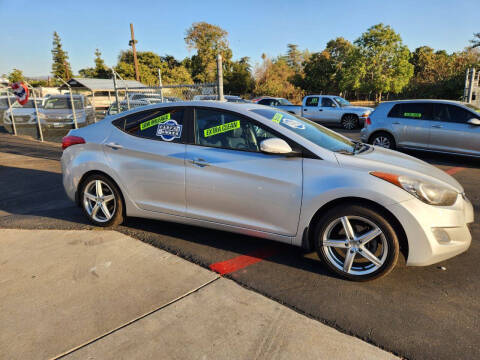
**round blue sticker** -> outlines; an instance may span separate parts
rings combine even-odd
[[[163,123],[158,124],[157,128],[156,135],[160,137],[164,140],[167,141],[171,141],[177,138],[181,138],[182,130],[182,125],[179,125],[176,120],[171,119]]]

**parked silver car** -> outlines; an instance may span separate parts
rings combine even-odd
[[[72,127],[74,124],[74,119],[72,107],[72,102],[69,94],[63,94],[61,95],[54,95],[47,97],[43,104],[43,107],[39,113],[40,122],[44,125],[55,128]],[[73,100],[73,105],[75,109],[76,121],[79,126],[84,126],[94,121],[95,114],[94,109],[88,98],[83,95],[77,94],[72,96]]]
[[[300,115],[302,114],[302,107],[297,105],[293,105],[290,101],[284,98],[273,97],[263,96],[263,97],[252,99],[252,102],[262,105],[271,106],[288,112],[293,114]]]
[[[405,148],[473,156],[480,156],[480,109],[466,103],[444,100],[409,100],[405,101],[396,101],[381,103],[369,117],[361,131],[361,139],[365,142],[391,149]]]
[[[37,120],[35,104],[33,99],[29,99],[25,105],[21,105],[17,102],[13,103],[12,107],[4,112],[4,124],[12,124],[12,118],[15,122],[15,125],[33,125],[37,124]],[[40,111],[42,107],[43,98],[37,98],[36,101],[37,109]]]
[[[260,105],[198,101],[169,104],[156,104],[109,117],[87,127],[70,131],[63,141],[64,152],[62,157],[63,185],[70,199],[77,202],[92,223],[101,226],[120,224],[126,216],[152,218],[236,232],[314,249],[328,267],[345,278],[362,281],[380,277],[392,270],[402,249],[409,266],[428,265],[449,258],[467,250],[472,239],[467,224],[473,222],[473,208],[460,184],[453,178],[436,167],[404,154],[355,142],[318,124],[286,112]]]

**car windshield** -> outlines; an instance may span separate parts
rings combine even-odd
[[[346,100],[341,97],[335,97],[334,100],[343,107],[348,106],[352,105]]]
[[[35,106],[34,101],[29,99],[25,105],[22,105],[17,102],[15,102],[12,106],[12,107],[21,108],[34,108]],[[42,107],[42,100],[38,100],[38,98],[36,102],[38,108]]]
[[[354,153],[355,151],[355,143],[337,133],[318,124],[299,116],[274,109],[252,109],[251,111],[262,116],[267,119],[275,122],[291,131],[292,131],[315,144],[322,147],[335,152]]]
[[[480,108],[472,104],[466,103],[464,103],[465,106],[469,108],[478,113],[480,113]]]
[[[278,100],[281,106],[282,105],[294,105],[289,101],[285,99],[281,98],[279,99]]]
[[[44,106],[45,109],[71,109],[72,107],[70,98],[65,97],[63,98],[50,98],[45,101]],[[75,109],[81,109],[83,108],[82,104],[81,99],[76,98],[73,99],[74,103]]]

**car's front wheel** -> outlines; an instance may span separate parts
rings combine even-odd
[[[378,132],[371,137],[370,142],[372,145],[381,147],[394,150],[396,147],[395,141],[393,137],[389,134],[385,132]]]
[[[89,220],[95,225],[105,227],[117,225],[121,224],[123,221],[123,212],[124,206],[120,191],[115,183],[106,176],[99,174],[94,174],[85,179],[82,183],[80,200],[81,200],[82,209]]]
[[[373,207],[354,205],[336,206],[324,214],[317,223],[315,234],[315,247],[320,258],[332,271],[345,278],[356,281],[369,281],[387,275],[394,267],[397,261],[399,253],[399,244],[397,235],[394,229],[386,219]]]

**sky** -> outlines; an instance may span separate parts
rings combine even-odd
[[[58,31],[74,72],[86,67],[93,67],[94,51],[99,48],[107,65],[115,65],[120,51],[127,49],[130,36],[129,22],[134,23],[137,51],[153,51],[160,55],[172,55],[179,59],[193,55],[194,51],[188,51],[184,41],[186,30],[195,22],[203,21],[220,26],[228,32],[228,38],[235,60],[245,56],[251,57],[252,65],[260,63],[262,52],[272,57],[285,53],[288,42],[298,44],[300,49],[307,49],[312,52],[322,51],[329,40],[339,37],[354,41],[371,26],[381,22],[389,25],[400,34],[404,42],[412,51],[419,46],[426,45],[438,50],[443,49],[450,53],[464,49],[473,37],[473,33],[480,32],[480,25],[478,16],[479,0],[434,1],[426,0],[368,0],[358,1],[264,0],[222,1],[204,0],[190,1],[182,0],[174,1],[70,0],[57,1],[53,0],[34,1],[30,0],[0,0],[0,74],[7,74],[14,68],[20,69],[28,76],[45,76],[51,73],[51,53],[53,32]]]

